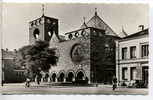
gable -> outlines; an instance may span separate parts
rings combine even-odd
[[[86,25],[89,27],[92,27],[100,29],[105,30],[106,35],[118,36],[105,22],[98,16],[93,16],[87,23]]]

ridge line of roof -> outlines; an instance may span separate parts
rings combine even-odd
[[[99,15],[95,15],[97,16],[93,15],[95,16],[91,17],[89,21],[88,20],[87,25],[94,17],[98,17],[110,30],[117,36],[119,37],[113,29],[100,18]]]
[[[148,29],[150,28],[147,28],[141,31],[136,32],[127,36],[121,39],[131,38],[130,37],[140,33],[146,31],[150,30]],[[149,34],[149,32],[145,33],[148,34]],[[143,33],[143,35],[144,35],[144,34]]]

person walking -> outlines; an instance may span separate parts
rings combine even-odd
[[[37,76],[37,84],[40,85],[41,77],[39,76]]]
[[[117,87],[117,80],[116,76],[113,76],[112,82],[113,86],[112,88],[114,91]]]
[[[28,76],[26,79],[26,84],[25,85],[26,87],[30,87],[30,78]]]

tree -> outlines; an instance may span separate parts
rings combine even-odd
[[[45,71],[45,72],[49,70],[51,65],[56,65],[58,57],[56,55],[56,51],[55,53],[56,48],[49,48],[49,43],[46,41],[36,41],[34,45],[28,45],[23,47],[18,50],[18,55],[16,63],[19,66],[25,66],[27,70],[26,73],[26,75],[32,77],[34,75],[39,75],[40,73],[40,71]]]

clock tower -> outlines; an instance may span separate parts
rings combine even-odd
[[[41,17],[37,19],[30,22],[29,23],[29,42],[30,44],[34,44],[35,42],[36,41],[41,40],[50,41],[52,37],[53,34],[55,34],[60,41],[60,39],[58,35],[58,19],[53,18],[45,16],[44,15],[44,5],[43,7],[43,13]]]

